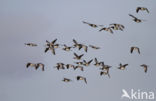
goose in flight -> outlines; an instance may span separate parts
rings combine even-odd
[[[78,48],[80,50],[82,48],[82,44],[76,43],[78,42],[74,39],[73,38],[74,45],[74,49],[75,47]]]
[[[89,23],[84,21],[81,21],[85,24],[89,24],[88,25],[94,28],[97,28],[98,26],[99,25]]]
[[[137,7],[136,10],[137,14],[139,11],[147,11],[145,12],[149,13],[149,10],[147,8],[143,7]]]
[[[132,54],[135,49],[140,55],[140,49],[138,47],[132,46],[130,50],[130,54],[131,52]]]
[[[103,75],[108,75],[109,79],[110,77],[109,71],[101,71],[100,73],[101,77]]]
[[[63,50],[66,51],[70,51],[72,47],[70,47],[64,44],[64,46]]]
[[[143,65],[139,65],[144,68],[144,72],[147,73],[147,68],[149,67],[145,64],[141,64]]]
[[[57,70],[64,69],[65,69],[64,65],[66,64],[62,63],[57,63],[57,65],[53,68],[57,68]]]
[[[84,54],[78,55],[75,53],[74,52],[74,57],[75,55],[74,59],[80,60]]]
[[[71,82],[73,80],[66,78],[65,78],[61,81],[66,82]]]
[[[104,62],[101,62],[102,68],[99,69],[106,71],[110,71],[108,70],[113,66],[105,65]]]
[[[30,62],[26,64],[27,69],[28,67],[32,67],[36,68],[36,64],[32,63],[30,63]]]
[[[92,58],[90,61],[86,62],[86,60],[83,60],[83,65],[85,66],[89,66],[90,64],[93,60]]]
[[[125,70],[126,66],[128,66],[128,64],[124,64],[123,66],[120,62],[119,66],[121,67],[118,67],[118,69],[123,70]]]
[[[44,70],[44,64],[40,63],[35,64],[33,63],[29,63],[31,62],[27,63],[26,67],[28,68],[29,67],[33,67],[37,70],[40,66],[42,69],[43,72]]]
[[[55,42],[58,40],[57,39],[53,40],[52,42],[49,42],[47,39],[46,42],[46,46],[47,46],[45,50],[45,54],[48,50],[51,50],[54,56],[55,54],[55,49],[59,47],[59,44],[55,44]]]
[[[93,65],[98,66],[99,66],[103,63],[101,62],[99,62],[96,57],[95,60],[94,58],[95,64]]]
[[[25,45],[33,47],[37,46],[37,44],[33,43],[25,43]]]
[[[110,27],[114,30],[119,30],[123,31],[124,27],[125,29],[124,25],[115,23],[111,23],[113,24],[110,24]]]
[[[105,28],[107,27],[104,27],[99,30],[101,32],[103,30],[110,32],[112,35],[113,33],[113,29],[112,31],[111,27]]]
[[[137,18],[137,17],[134,16],[130,14],[128,15],[130,16],[134,19],[132,20],[138,23],[142,22],[142,20]]]
[[[99,49],[101,48],[93,45],[90,45],[88,46],[94,49]]]
[[[79,82],[79,80],[84,80],[84,81],[87,85],[87,82],[86,78],[81,76],[77,76],[76,78]]]
[[[36,71],[39,67],[43,70],[41,71],[44,71],[44,64],[40,63],[37,63],[36,67]]]
[[[55,43],[57,40],[57,38],[55,39],[51,42],[50,43],[47,39],[46,41],[46,45],[49,47],[52,47]]]
[[[66,64],[66,68],[68,68],[66,69],[73,68],[74,70],[75,66],[71,64]]]

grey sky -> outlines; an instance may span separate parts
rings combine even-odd
[[[120,99],[122,92],[121,92],[123,88],[128,90],[132,88],[137,90],[138,89],[145,91],[154,91],[156,94],[156,83],[154,80],[156,68],[155,69],[156,52],[155,41],[156,35],[156,9],[156,0],[76,0],[11,0],[0,0],[0,44],[1,48],[0,53],[0,101],[74,101],[122,101],[126,101],[126,99]],[[91,65],[90,67],[86,67],[84,72],[70,70],[58,71],[53,68],[57,62],[73,63],[73,52],[65,52],[60,49],[56,49],[56,56],[54,56],[49,52],[45,54],[44,51],[45,40],[53,41],[56,38],[58,38],[58,43],[64,43],[68,45],[72,45],[72,39],[74,38],[79,42],[86,44],[93,44],[101,47],[101,50],[94,50],[90,49],[83,58],[88,60],[96,57],[107,64],[113,66],[110,71],[111,79],[106,76],[99,77],[99,69]],[[113,35],[105,31],[101,32],[82,23],[82,21],[87,21],[91,23],[100,24],[107,26],[111,23],[120,23],[126,26],[123,32],[119,31],[115,31]],[[45,73],[39,70],[37,71],[31,68],[27,69],[25,66],[27,62],[35,62],[33,63],[41,62],[45,64],[46,68]],[[132,45],[140,47],[141,53],[139,56],[137,53],[129,54],[129,50]],[[132,21],[132,18],[127,15],[132,14],[147,21],[138,24]],[[150,13],[142,12],[136,15],[135,10],[139,6],[144,6],[149,9]],[[117,69],[119,62],[124,63],[130,63],[126,71],[121,71]],[[77,82],[75,78],[78,74],[87,77],[88,84],[81,82]],[[33,42],[38,44],[39,46],[35,48],[25,46],[24,43],[28,42]],[[150,66],[147,74],[146,75],[140,65],[144,63]],[[73,80],[71,83],[65,83],[61,81],[64,76]],[[80,54],[86,52],[74,50]]]

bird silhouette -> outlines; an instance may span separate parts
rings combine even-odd
[[[118,69],[123,70],[125,70],[126,66],[128,66],[128,64],[124,64],[123,66],[120,62],[119,66],[121,67],[118,67]]]
[[[84,80],[84,81],[87,85],[87,81],[85,77],[81,76],[77,76],[76,78],[79,82],[79,80]]]
[[[132,20],[138,23],[142,22],[142,20],[138,18],[131,14],[128,15],[130,16],[134,19]]]
[[[93,45],[90,45],[88,46],[94,49],[99,49],[101,48]]]
[[[137,14],[139,11],[147,11],[145,12],[149,13],[149,10],[147,8],[143,7],[137,7],[136,10]]]
[[[78,55],[75,53],[74,52],[74,57],[75,55],[74,59],[80,60],[84,54]]]
[[[65,78],[61,81],[66,82],[71,82],[73,80],[66,78]]]
[[[88,62],[85,60],[83,60],[83,65],[85,66],[89,66],[90,64],[93,60],[93,59],[89,60]]]
[[[100,29],[99,32],[103,31],[104,30],[110,32],[112,35],[113,33],[113,29],[112,31],[111,27],[105,28],[107,27],[104,27]]]
[[[96,28],[98,27],[98,25],[89,23],[84,21],[81,21],[85,24],[87,24],[91,27]]]
[[[141,64],[143,65],[139,65],[144,68],[144,72],[147,73],[148,66],[145,64]]]
[[[133,46],[130,48],[130,53],[134,53],[133,52],[135,49],[140,55],[140,51],[139,47]]]
[[[37,44],[33,43],[25,43],[25,45],[33,47],[37,46]]]
[[[44,64],[42,63],[37,63],[36,67],[36,71],[39,67],[43,70],[41,71],[44,71]]]

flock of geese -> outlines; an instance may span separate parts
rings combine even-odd
[[[100,61],[96,58],[88,60],[81,59],[84,57],[84,54],[78,54],[74,52],[73,53],[73,59],[78,61],[73,63],[75,64],[65,64],[61,62],[55,64],[57,65],[53,67],[57,69],[57,70],[61,70],[73,68],[71,69],[76,70],[84,71],[85,67],[87,67],[91,65],[91,62],[95,67],[99,67],[100,71],[99,75],[107,75],[110,79],[110,76],[109,69],[113,66],[107,65],[103,62],[105,61]],[[73,45],[71,46],[69,46],[65,44],[58,44],[57,42],[57,38],[50,42],[47,39],[46,42],[46,47],[44,51],[46,54],[49,51],[51,51],[53,55],[56,55],[56,52],[55,52],[57,48],[61,48],[62,46],[62,50],[65,51],[69,52],[76,48],[79,50],[83,49],[87,53],[89,48],[96,50],[100,49],[100,47],[92,45],[87,45],[80,43],[74,39],[71,41],[73,41]],[[123,26],[125,25],[115,23],[109,24],[109,27],[103,27],[103,25],[99,25],[90,23],[85,21],[81,21],[85,24],[89,25],[91,27],[95,28],[100,27],[99,32],[104,31],[110,32],[112,35],[114,30],[118,30],[123,31],[125,27]],[[45,71],[45,65],[42,63],[34,63],[28,62],[26,65],[27,69],[28,67],[32,67],[36,69],[41,68],[42,71]],[[136,13],[139,13],[139,11],[147,11],[145,12],[149,13],[149,10],[147,8],[143,7],[137,7],[136,9]],[[138,52],[138,54],[140,54],[140,50],[139,47],[133,46],[130,49],[130,51],[131,55],[134,51]],[[131,14],[128,15],[131,17],[132,17],[134,22],[139,23],[143,21],[143,20],[138,18]],[[117,68],[120,70],[125,70],[128,65],[129,64],[123,64],[121,62]],[[81,80],[85,82],[87,85],[87,81],[86,77],[78,75],[77,77],[76,75],[76,80]],[[38,46],[37,44],[33,43],[25,43],[26,46],[34,47]],[[141,67],[143,67],[145,73],[147,73],[147,70],[149,66],[145,64],[142,64]],[[71,82],[72,80],[68,78],[63,78],[63,80],[61,81],[67,82]]]

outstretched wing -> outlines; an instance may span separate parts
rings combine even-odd
[[[136,19],[138,19],[136,17],[130,14],[128,15],[132,17]]]
[[[135,47],[131,47],[130,52],[131,54],[133,52],[134,48]]]
[[[85,54],[83,54],[79,56],[80,58]]]
[[[97,58],[95,58],[95,63],[98,63]]]
[[[147,73],[147,67],[148,66],[144,67],[144,72]]]
[[[110,26],[108,31],[113,34],[113,30],[111,28]]]
[[[74,38],[73,41],[76,45],[77,43],[77,42]]]
[[[85,77],[84,80],[87,85],[87,81]]]
[[[149,12],[149,11],[146,7],[145,11],[146,10],[148,14]]]
[[[138,13],[141,8],[139,7],[137,7],[136,12]]]
[[[73,54],[77,57],[79,56],[75,53]]]
[[[88,64],[90,64],[93,60],[93,59],[89,61]]]
[[[141,49],[137,48],[139,54],[140,54],[140,50]]]
[[[48,48],[46,48],[45,51],[45,53],[50,49]]]
[[[56,39],[51,42],[53,44],[58,40]]]

